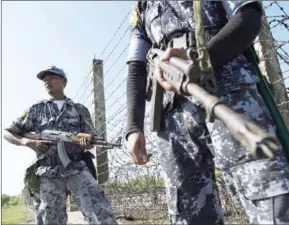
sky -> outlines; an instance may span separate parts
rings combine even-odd
[[[68,1],[60,2],[56,1],[50,2],[39,1],[19,2],[2,2],[2,9],[2,91],[2,123],[3,127],[8,125],[28,108],[31,104],[48,97],[42,82],[36,78],[36,74],[40,71],[47,68],[52,64],[64,69],[68,76],[68,85],[65,92],[68,97],[73,98],[90,71],[93,58],[99,56],[131,8],[132,1],[115,2],[109,1],[104,2],[90,1],[86,2]],[[35,158],[34,152],[28,148],[13,146],[2,138],[2,192],[11,195],[19,194],[23,187],[23,178],[25,169]],[[126,34],[118,46],[114,48],[129,24],[129,16],[123,25],[101,59],[106,59],[110,52],[115,49],[108,62],[104,64],[104,74],[128,43],[129,33]],[[88,108],[91,104],[88,98],[91,89],[90,80],[87,79],[78,95],[73,100],[83,102]],[[125,64],[126,54],[124,54],[113,68],[106,74],[104,78],[113,78]],[[109,95],[118,83],[115,81],[105,93]],[[123,80],[128,73],[124,70],[118,77]],[[87,92],[83,96],[84,88]]]
[[[104,76],[107,116],[108,123],[117,123],[109,126],[109,136],[113,136],[124,127],[124,123],[118,123],[120,119],[124,122],[125,110],[117,110],[125,105],[125,80],[127,73],[125,62],[127,54],[127,47],[129,40],[129,33],[127,29],[130,17],[126,17],[133,3],[132,1],[107,1],[103,2],[97,1],[51,1],[9,2],[2,2],[2,127],[7,126],[27,109],[31,104],[48,97],[41,81],[36,78],[37,73],[51,65],[55,65],[65,70],[68,76],[68,85],[66,89],[66,95],[76,101],[84,104],[91,109],[91,87],[89,74],[93,58],[99,58],[106,45],[111,43],[100,58],[104,60]],[[13,195],[20,194],[23,187],[23,178],[26,167],[30,165],[35,158],[34,152],[28,148],[15,146],[2,139],[2,193]],[[286,40],[287,33],[279,29],[274,34],[281,40]],[[289,12],[288,2],[284,4],[286,12]],[[124,19],[124,23],[115,35],[114,34]],[[272,10],[268,13],[278,15],[277,11]],[[113,40],[109,42],[113,36]]]

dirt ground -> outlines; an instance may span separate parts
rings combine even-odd
[[[80,211],[77,211],[73,212],[68,212],[68,224],[74,225],[72,224],[84,225],[88,224],[84,219],[82,214]],[[225,223],[228,224],[243,224],[245,225],[246,223],[243,219],[235,216],[227,216],[226,219]],[[32,210],[28,210],[26,221],[23,221],[22,225],[23,224],[34,224],[34,218]],[[146,221],[134,221],[118,220],[118,223],[121,224],[148,224]],[[150,224],[166,224],[163,222],[158,221],[159,222],[151,223]]]

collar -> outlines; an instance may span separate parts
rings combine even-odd
[[[74,105],[74,103],[71,99],[66,96],[65,97],[63,100],[64,100],[66,104],[70,105]],[[52,103],[54,99],[50,98],[52,99],[43,100],[42,102],[46,104],[47,103],[49,102]]]

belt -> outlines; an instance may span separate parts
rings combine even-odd
[[[58,166],[62,165],[62,164],[58,155],[52,155],[38,161],[39,166]],[[73,162],[78,162],[82,160],[83,160],[83,152],[79,152],[81,153],[68,154],[68,158]]]

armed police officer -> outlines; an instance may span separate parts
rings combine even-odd
[[[272,160],[265,158],[254,160],[247,150],[234,140],[223,123],[218,120],[210,123],[205,121],[205,110],[191,97],[185,97],[177,94],[172,86],[164,78],[160,69],[155,69],[154,74],[159,83],[165,90],[165,95],[163,103],[163,128],[158,134],[158,150],[160,154],[160,163],[166,188],[168,209],[172,224],[223,224],[223,215],[214,176],[215,163],[221,171],[227,186],[236,203],[244,209],[249,218],[250,224],[289,224],[289,168],[283,150]],[[218,89],[217,95],[230,107],[269,132],[275,133],[275,126],[256,86],[258,78],[252,65],[242,54],[250,45],[258,34],[261,26],[262,6],[260,1],[245,1],[202,1],[205,34],[208,44],[208,50],[213,67]],[[193,1],[138,1],[132,12],[132,30],[128,60],[129,71],[127,83],[127,97],[128,119],[126,136],[131,157],[136,164],[145,165],[148,161],[148,155],[145,147],[144,126],[144,119],[147,75],[146,62],[146,56],[150,47],[156,47],[166,51],[162,57],[163,62],[174,56],[195,61],[198,57],[194,33],[195,23],[194,18]],[[213,148],[208,147],[212,144]]]
[[[93,161],[85,149],[91,149],[92,147],[85,137],[79,136],[81,138],[80,145],[72,143],[65,143],[65,150],[72,163],[66,168],[64,168],[57,153],[57,144],[49,141],[37,140],[33,140],[21,137],[21,134],[29,132],[39,133],[46,129],[76,133],[85,133],[94,134],[92,127],[92,123],[90,114],[87,108],[81,104],[75,103],[64,94],[64,89],[67,83],[67,78],[65,72],[61,69],[54,66],[41,72],[36,76],[43,82],[48,93],[51,97],[50,99],[41,101],[31,106],[28,111],[21,116],[7,128],[4,136],[7,141],[18,146],[26,146],[34,150],[37,155],[37,165],[35,174],[40,177],[40,184],[38,189],[31,191],[34,199],[37,224],[67,224],[66,202],[68,194],[71,194],[78,207],[82,212],[89,224],[117,224],[112,212],[111,206],[103,191],[96,182],[94,168],[87,168]]]

